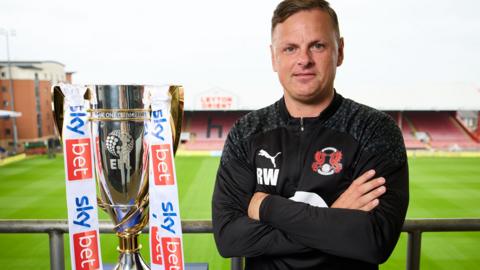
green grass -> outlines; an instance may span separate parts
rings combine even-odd
[[[480,217],[480,158],[418,158],[410,158],[410,187],[411,195],[408,218],[431,218]],[[41,156],[0,167],[0,219],[63,219],[67,217],[64,179],[63,160],[61,155],[52,161]],[[181,207],[181,215],[183,219],[211,219],[211,198],[215,174],[219,159],[210,157],[177,157],[176,161]],[[454,232],[450,233],[424,233],[422,239],[421,269],[477,269],[480,264],[478,253],[480,246],[480,232]],[[48,235],[44,234],[0,234],[0,265],[2,269],[49,269]],[[221,258],[217,252],[211,234],[185,234],[184,239],[184,251],[187,262],[208,262],[211,269],[229,269],[229,261]],[[406,243],[406,235],[403,234],[390,260],[380,269],[405,269]],[[103,262],[114,263],[118,255],[116,250],[117,240],[113,234],[101,234]],[[142,253],[145,259],[149,258],[147,236],[140,239],[144,246]],[[66,264],[69,269],[68,237],[65,237]],[[101,213],[100,219],[108,219],[105,214]]]
[[[480,218],[480,158],[417,157],[409,159],[410,183],[410,202],[406,218]],[[430,233],[422,233],[421,269],[477,269],[480,264],[480,258],[478,251],[480,247],[480,232],[464,232]],[[389,260],[380,269],[405,269],[406,257],[406,234],[402,234],[400,241]]]

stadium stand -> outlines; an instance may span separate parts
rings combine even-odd
[[[422,141],[415,136],[416,132],[411,122],[410,122],[406,119],[403,116],[401,123],[401,128],[403,135],[406,147],[409,149],[424,149],[428,148],[428,144],[424,141]]]
[[[474,140],[473,135],[466,130],[456,118],[454,112],[431,112],[427,111],[423,112],[409,112],[411,111],[403,113],[404,122],[411,123],[415,133],[423,132],[429,136],[426,142],[429,146],[435,149],[461,150],[464,149],[473,149],[478,148],[480,144]],[[405,129],[402,128],[405,137]]]
[[[186,112],[184,119],[184,130],[190,134],[189,138],[184,143],[183,147],[187,150],[221,150],[225,141],[229,131],[237,119],[248,112],[241,111],[197,111],[195,112]]]
[[[394,119],[401,129],[404,137],[406,147],[409,149],[423,149],[454,150],[476,150],[480,149],[480,144],[474,133],[465,128],[452,111],[408,111],[404,112],[392,111],[386,112]],[[184,136],[181,147],[186,150],[196,150],[217,151],[222,149],[229,131],[237,119],[247,113],[247,111],[186,111],[182,130],[189,136]]]
[[[402,113],[398,112],[390,111],[385,112],[392,117],[400,128],[401,128],[403,135],[406,147],[410,149],[423,149],[427,148],[427,145],[420,141],[415,137],[415,131],[410,127],[410,123],[406,122],[403,118],[403,117]]]

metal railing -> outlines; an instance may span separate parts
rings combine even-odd
[[[480,231],[480,219],[410,219],[405,221],[402,231],[408,233],[407,256],[406,270],[416,270],[420,269],[421,236],[423,232],[449,232],[472,231]],[[49,234],[50,260],[51,269],[56,270],[65,269],[64,256],[64,249],[63,234],[68,233],[68,229],[67,220],[0,220],[0,233],[45,233]],[[212,233],[212,226],[211,221],[203,220],[182,221],[182,229],[183,233]],[[110,221],[100,221],[100,233],[113,233],[113,226]],[[239,270],[243,269],[243,258],[231,258],[231,270]],[[143,232],[148,234],[148,228],[144,228]]]
[[[420,270],[420,262],[421,240],[423,232],[450,232],[473,231],[480,231],[480,219],[410,219],[405,221],[402,231],[408,233],[407,252],[407,257],[406,270]]]

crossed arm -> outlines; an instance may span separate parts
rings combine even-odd
[[[400,131],[393,121],[385,119],[376,125],[376,130],[364,146],[352,173],[354,180],[350,185],[328,209],[312,206],[305,203],[293,201],[278,195],[256,192],[255,169],[246,159],[245,151],[232,141],[227,139],[226,148],[230,158],[223,160],[218,172],[212,203],[212,218],[214,235],[220,254],[225,257],[241,256],[250,257],[265,255],[290,255],[312,251],[319,251],[329,254],[379,264],[386,260],[392,251],[399,237],[408,206],[408,165]]]
[[[386,260],[393,249],[400,233],[408,203],[408,171],[406,162],[402,165],[389,165],[381,162],[381,157],[369,159],[357,172],[358,177],[329,208],[321,208],[290,200],[277,195],[254,192],[256,183],[250,176],[251,169],[248,164],[235,160],[223,165],[219,170],[213,198],[213,220],[214,234],[220,254],[225,257],[293,254],[316,250],[338,256],[351,258],[378,264]],[[374,177],[375,172],[365,168],[375,168],[378,167],[376,174],[380,174],[384,177]]]
[[[360,210],[368,212],[375,208],[379,203],[379,197],[386,192],[385,181],[384,177],[372,178],[376,175],[373,169],[366,172],[352,182],[348,189],[342,193],[340,197],[332,204],[331,208],[339,208],[356,210]],[[259,215],[260,206],[262,202],[269,194],[262,192],[255,192],[250,201],[248,209],[248,215],[251,219],[260,220]]]

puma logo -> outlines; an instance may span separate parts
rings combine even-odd
[[[274,168],[276,168],[276,164],[275,159],[277,156],[281,154],[281,152],[276,153],[275,156],[272,157],[269,153],[262,149],[260,150],[258,155],[261,156],[262,156],[270,160]]]

